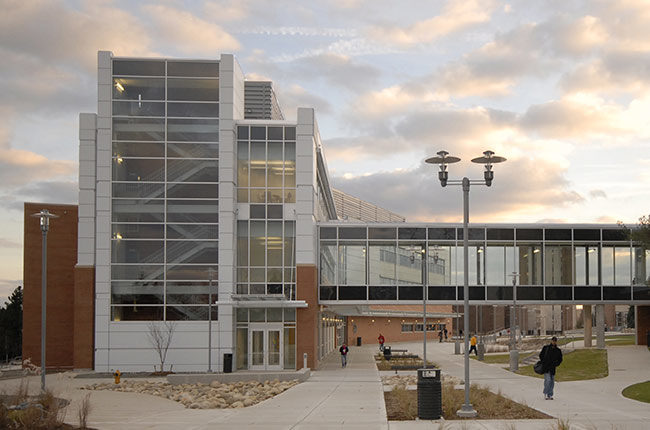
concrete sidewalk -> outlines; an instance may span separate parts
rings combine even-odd
[[[387,422],[381,380],[373,359],[377,346],[350,347],[347,369],[341,369],[339,353],[332,353],[308,380],[273,398],[248,408],[202,410],[186,409],[180,403],[150,395],[108,391],[86,391],[78,388],[97,382],[107,382],[107,379],[73,379],[71,374],[47,375],[47,386],[58,396],[72,400],[67,410],[66,421],[77,425],[76,417],[79,401],[90,392],[92,408],[88,425],[98,429],[175,429],[192,430],[215,429],[381,429],[402,430],[437,429],[443,424],[444,429],[520,429],[537,430],[555,428],[555,420],[485,420],[436,422],[427,421]],[[573,429],[646,429],[650,420],[650,405],[624,398],[620,393],[625,386],[650,379],[650,352],[644,347],[622,346],[608,348],[611,375],[601,380],[556,383],[555,401],[543,401],[541,380],[514,374],[500,367],[470,360],[471,382],[483,385],[550,415],[570,422]],[[463,379],[463,357],[453,355],[454,343],[441,343],[430,341],[427,348],[428,358],[441,366],[444,373]],[[21,379],[0,380],[0,391],[12,394],[20,384]],[[422,353],[422,343],[393,344],[417,354]],[[39,392],[39,376],[28,377],[31,393]],[[164,378],[150,378],[160,381]]]
[[[621,392],[626,386],[639,382],[650,380],[650,353],[645,346],[617,346],[607,348],[609,361],[609,377],[590,381],[556,382],[554,401],[543,400],[543,380],[515,374],[503,368],[504,365],[482,363],[474,360],[470,360],[470,383],[486,386],[493,392],[501,391],[507,397],[558,418],[569,421],[574,428],[619,429],[650,429],[650,405],[622,397]],[[453,355],[454,343],[427,342],[428,359],[437,363],[445,373],[464,380],[463,355]],[[422,354],[422,343],[401,343],[399,347],[404,347],[417,354]],[[519,425],[515,428],[536,428]]]
[[[151,395],[108,391],[86,391],[78,388],[94,383],[111,381],[106,379],[74,379],[72,373],[47,376],[47,386],[57,396],[72,400],[66,411],[66,423],[78,424],[77,413],[79,402],[90,392],[92,409],[87,425],[99,429],[178,429],[189,430],[242,428],[247,429],[384,429],[388,428],[381,381],[370,350],[361,348],[350,347],[348,366],[342,369],[338,351],[326,358],[321,366],[308,380],[273,398],[253,406],[239,409],[217,409],[205,410],[187,409],[179,403]],[[0,390],[9,393],[15,392],[21,379],[0,381]],[[25,378],[29,383],[30,393],[36,394],[40,387],[40,377],[34,376]],[[150,380],[165,381],[163,377]]]

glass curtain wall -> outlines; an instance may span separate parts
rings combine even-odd
[[[527,228],[488,228],[469,228],[468,271],[471,300],[513,300],[513,274],[517,274],[517,298],[522,301],[567,300],[629,300],[632,296],[631,284],[638,285],[634,297],[644,297],[649,293],[641,287],[649,277],[650,257],[647,251],[631,247],[620,230],[608,229],[573,229],[564,227],[555,229]],[[373,226],[321,226],[320,231],[320,300],[422,300],[423,264],[426,260],[427,296],[431,301],[462,300],[463,263],[462,228],[433,228]],[[601,236],[614,242],[601,242]]]
[[[218,218],[219,62],[202,62],[151,60],[144,61],[113,59],[112,113],[112,191],[111,291],[112,321],[142,320],[207,320],[209,297],[215,302],[217,298]],[[212,307],[212,319],[217,320],[216,306]]]
[[[295,169],[295,150],[296,130],[295,126],[253,126],[243,125],[237,127],[237,202],[250,204],[249,221],[238,221],[237,294],[268,295],[283,295],[291,300],[295,300],[295,221],[285,220],[284,203],[295,203],[296,188]]]

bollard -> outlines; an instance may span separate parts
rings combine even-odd
[[[121,372],[118,370],[116,370],[113,374],[114,378],[114,382],[115,384],[119,384],[120,382]]]
[[[485,344],[481,343],[478,343],[477,346],[477,359],[480,361],[484,361],[485,349]]]
[[[308,355],[307,353],[303,353],[303,369],[306,369],[308,365],[307,366]]]
[[[454,350],[454,354],[456,355],[460,355],[461,352],[459,351],[461,350],[460,345],[460,341],[456,340],[455,343]]]

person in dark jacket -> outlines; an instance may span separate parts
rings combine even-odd
[[[553,336],[550,344],[543,347],[539,355],[539,357],[542,363],[542,367],[544,374],[544,388],[543,392],[546,400],[553,400],[553,393],[556,371],[556,367],[560,365],[562,361],[562,352],[557,345],[557,338]]]
[[[339,349],[339,351],[341,355],[342,366],[344,369],[347,365],[347,354],[349,350],[349,349],[345,343],[343,343]]]

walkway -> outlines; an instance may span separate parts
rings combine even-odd
[[[609,360],[609,377],[588,381],[556,382],[554,401],[543,400],[542,389],[543,381],[515,374],[505,369],[500,365],[487,364],[470,359],[470,382],[489,387],[492,392],[501,391],[504,395],[555,417],[568,420],[577,428],[601,428],[626,430],[647,429],[650,421],[650,405],[625,398],[621,394],[622,388],[635,383],[650,380],[650,353],[645,346],[618,346],[607,348]],[[463,356],[453,355],[454,344],[428,341],[427,346],[428,359],[437,363],[444,372],[460,379],[464,379]],[[401,343],[399,347],[405,347],[417,354],[422,352],[422,343]]]
[[[73,404],[67,409],[66,422],[77,424],[76,414],[78,402],[90,392],[92,408],[88,425],[98,429],[127,429],[195,430],[243,428],[248,429],[379,429],[402,430],[437,429],[441,423],[427,421],[387,422],[380,375],[374,364],[373,355],[377,346],[368,345],[360,348],[351,347],[347,369],[341,369],[338,353],[332,354],[308,380],[273,398],[254,406],[241,409],[207,410],[186,409],[180,403],[149,395],[103,391],[84,391],[78,387],[108,380],[72,379],[67,374],[47,375],[47,385],[58,396],[71,399]],[[471,382],[483,385],[550,415],[569,420],[574,430],[609,429],[625,430],[646,429],[650,418],[650,405],[621,397],[620,391],[628,385],[650,379],[650,353],[645,347],[622,346],[608,348],[611,375],[601,380],[556,383],[555,401],[543,401],[541,380],[514,374],[500,367],[471,360]],[[471,421],[448,421],[444,423],[444,429],[520,429],[537,430],[553,428],[550,420],[498,421],[475,420]],[[463,357],[453,355],[453,343],[441,343],[430,341],[427,348],[428,358],[441,366],[444,372],[461,379],[464,377]],[[11,394],[20,383],[19,379],[0,381],[0,390]],[[404,343],[390,345],[404,347],[417,354],[421,354],[422,343]],[[31,392],[38,392],[39,377],[29,377]]]
[[[277,429],[388,429],[381,381],[369,349],[350,347],[348,366],[342,370],[338,353],[329,355],[318,371],[313,371],[310,379],[273,398],[251,407],[241,409],[205,410],[187,409],[179,403],[151,395],[105,391],[85,391],[77,388],[94,383],[111,381],[106,379],[72,379],[63,375],[47,375],[47,385],[57,396],[71,399],[73,404],[67,409],[66,422],[77,424],[77,405],[84,396],[91,392],[91,410],[88,426],[99,429],[145,429],[176,430],[231,429],[235,428],[272,430]],[[19,379],[0,381],[0,391],[13,392],[20,383]],[[29,377],[30,391],[36,393],[40,386],[40,377]]]

